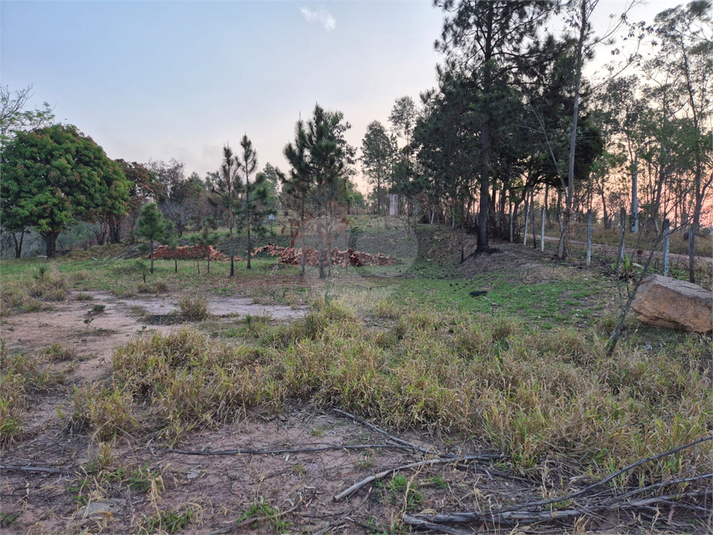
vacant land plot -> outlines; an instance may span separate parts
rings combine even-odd
[[[605,262],[591,269],[553,262],[548,255],[503,243],[499,252],[458,262],[458,236],[430,232],[420,235],[362,236],[362,251],[392,239],[393,247],[404,260],[397,266],[333,268],[332,277],[321,282],[310,272],[301,280],[298,267],[280,265],[275,258],[255,258],[254,269],[228,279],[224,261],[205,264],[159,260],[155,274],[147,276],[136,260],[113,260],[114,254],[48,263],[40,261],[7,262],[2,264],[2,478],[0,521],[6,533],[396,533],[418,528],[451,533],[495,532],[656,531],[703,533],[710,529],[713,413],[710,337],[644,328],[629,318],[625,338],[610,359],[604,349],[618,306],[618,287]]]

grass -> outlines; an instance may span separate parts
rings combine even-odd
[[[359,322],[351,312],[338,303],[320,303],[308,317],[289,326],[268,326],[261,339],[228,345],[192,330],[137,340],[115,351],[113,384],[107,387],[89,387],[74,394],[81,403],[72,420],[107,438],[119,432],[132,423],[131,398],[151,408],[151,416],[141,423],[145,430],[150,424],[172,442],[192,430],[232,420],[250,406],[261,404],[278,410],[294,400],[307,400],[318,406],[338,406],[396,429],[414,428],[484,438],[490,446],[510,456],[515,469],[533,472],[546,459],[556,458],[573,475],[583,469],[597,476],[659,451],[664,451],[705,434],[713,417],[713,393],[710,388],[710,361],[707,337],[689,338],[686,346],[670,344],[647,352],[634,345],[623,344],[610,360],[603,357],[605,340],[596,334],[585,335],[571,328],[532,329],[509,317],[462,316],[433,309],[414,313],[405,309],[392,328],[400,343],[384,349],[378,342],[378,334]],[[637,474],[648,482],[697,471],[697,456],[712,454],[710,446],[703,445],[681,454],[675,468],[664,461],[639,467]]]
[[[235,278],[226,277],[227,263],[216,262],[208,275],[182,263],[176,276],[172,261],[156,261],[156,273],[145,282],[131,261],[60,261],[41,272],[36,261],[0,263],[0,274],[10,282],[3,290],[3,311],[14,314],[34,305],[47,306],[47,297],[33,297],[21,289],[36,284],[88,292],[102,289],[133,296],[145,285],[202,297],[186,299],[181,311],[196,321],[207,317],[205,296],[249,293],[270,302],[311,303],[310,314],[290,325],[276,325],[262,317],[246,316],[218,326],[215,319],[206,322],[214,336],[189,329],[143,337],[116,349],[112,358],[113,374],[109,382],[78,386],[61,415],[69,429],[88,433],[105,443],[125,433],[157,435],[172,445],[195,429],[213,427],[242,416],[249,407],[261,406],[278,412],[294,402],[307,402],[316,407],[339,407],[393,429],[412,429],[479,442],[508,455],[511,469],[532,475],[556,461],[565,477],[600,477],[632,462],[710,433],[713,416],[710,337],[639,327],[634,320],[612,358],[606,358],[605,344],[616,294],[614,282],[591,271],[575,271],[565,266],[545,264],[546,276],[541,280],[490,271],[463,280],[455,267],[429,250],[398,278],[373,269],[366,273],[337,269],[328,283],[297,277],[298,268],[274,269],[275,259],[256,258],[251,272],[239,268]],[[26,393],[42,386],[46,361],[65,350],[59,346],[40,359],[24,356],[8,367],[3,361],[3,441],[16,437]],[[708,442],[679,453],[671,463],[667,458],[632,470],[631,481],[650,483],[703,473],[702,459],[711,458],[713,450]],[[389,493],[399,492],[405,507],[418,507],[419,490],[393,476]],[[167,530],[170,518],[157,513],[152,528]],[[382,230],[368,228],[363,235],[378,242]],[[487,290],[487,298],[469,296],[471,290]],[[433,480],[431,484],[439,488],[446,482]]]
[[[199,509],[191,504],[177,509],[165,510],[158,510],[153,516],[144,519],[141,528],[140,533],[151,534],[159,532],[164,532],[172,535],[180,531],[189,525],[196,522],[199,515]]]
[[[50,347],[44,353],[36,354],[24,354],[10,353],[7,349],[4,341],[0,339],[0,444],[6,444],[12,442],[23,430],[22,421],[26,406],[30,401],[32,396],[45,391],[51,387],[63,381],[64,376],[51,370],[51,361],[57,360],[57,355],[63,357],[66,353],[59,345]]]
[[[280,517],[280,513],[278,509],[274,507],[261,496],[253,502],[238,518],[238,522],[244,522],[254,518],[256,520],[251,524],[254,529],[258,529],[261,523],[266,522],[276,533],[283,533],[289,530],[290,523]]]

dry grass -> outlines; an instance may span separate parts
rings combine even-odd
[[[565,471],[575,475],[584,469],[598,476],[653,453],[664,451],[708,433],[713,414],[710,359],[706,353],[707,338],[692,342],[677,355],[622,345],[611,360],[605,358],[605,339],[567,329],[542,332],[528,330],[512,318],[466,318],[430,311],[416,313],[403,311],[389,332],[372,331],[341,305],[319,303],[308,316],[291,326],[268,326],[257,336],[237,346],[223,344],[190,330],[135,341],[115,351],[113,387],[93,394],[116,400],[111,404],[129,407],[129,398],[149,404],[153,412],[142,424],[159,430],[173,442],[194,428],[231,420],[252,405],[267,404],[278,410],[292,400],[305,400],[322,407],[337,406],[390,427],[426,429],[436,433],[453,433],[485,440],[489,446],[510,455],[514,466],[523,471],[535,470],[546,461],[556,459]],[[709,444],[680,453],[674,464],[667,460],[642,466],[632,477],[652,482],[702,471],[700,459],[713,454]],[[96,431],[123,428],[106,416],[76,418]],[[397,314],[389,307],[389,316]]]
[[[6,349],[4,341],[0,341],[0,443],[9,443],[22,432],[22,418],[31,395],[44,391],[63,379],[62,375],[51,372],[49,361],[53,359],[45,354],[11,354]]]
[[[184,321],[202,321],[209,318],[208,304],[206,298],[202,296],[186,296],[178,300],[178,314]]]

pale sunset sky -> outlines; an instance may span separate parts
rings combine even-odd
[[[385,126],[395,99],[408,95],[418,102],[420,93],[436,85],[435,65],[443,58],[434,51],[433,43],[440,35],[444,14],[427,0],[378,0],[310,2],[296,1],[10,1],[0,1],[0,83],[14,91],[33,84],[33,107],[47,101],[53,108],[57,121],[73,124],[103,147],[110,158],[141,162],[176,159],[185,162],[187,175],[195,171],[202,177],[219,167],[224,143],[236,148],[243,134],[250,136],[258,153],[259,169],[269,162],[287,171],[282,149],[293,137],[297,117],[309,118],[316,102],[329,110],[340,110],[352,125],[347,140],[358,148],[369,122],[379,119]],[[595,32],[605,32],[611,14],[620,13],[625,3],[619,0],[601,0],[594,15]],[[630,19],[651,21],[658,12],[681,3],[669,0],[648,0],[631,11]],[[597,54],[605,60],[608,54],[603,48]]]

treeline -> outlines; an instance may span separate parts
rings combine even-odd
[[[111,160],[95,142],[72,125],[37,126],[39,121],[28,111],[28,121],[18,128],[9,127],[3,141],[0,193],[3,232],[12,240],[16,257],[21,258],[24,239],[32,229],[43,237],[47,257],[55,256],[58,236],[80,222],[92,223],[95,243],[100,245],[135,239],[141,212],[149,204],[156,204],[162,220],[170,224],[170,234],[180,238],[186,230],[203,231],[199,240],[207,243],[216,240],[212,232],[220,226],[229,228],[231,270],[233,274],[234,232],[246,232],[250,251],[252,231],[262,232],[267,217],[292,210],[304,220],[315,214],[337,216],[337,205],[346,211],[365,202],[351,180],[353,176],[354,150],[344,142],[344,133],[349,127],[340,112],[326,112],[317,106],[308,130],[302,122],[291,160],[293,167],[288,176],[268,162],[258,173],[257,153],[248,137],[243,136],[237,154],[226,144],[222,162],[217,162],[217,170],[202,178],[196,173],[186,176],[184,164],[175,160],[143,163]],[[27,98],[29,89],[13,93],[3,87],[8,102],[16,109],[23,109],[17,102]],[[52,122],[51,112],[43,110],[41,123]],[[293,217],[291,226],[298,233],[300,226]]]
[[[581,220],[592,210],[608,229],[623,207],[632,217],[632,228],[662,233],[664,220],[688,232],[691,257],[702,216],[712,208],[705,201],[713,179],[713,138],[710,121],[713,62],[711,2],[700,0],[659,13],[651,25],[630,24],[623,14],[619,26],[635,49],[597,85],[582,75],[584,66],[606,43],[608,36],[595,38],[589,23],[597,1],[581,0],[563,5],[556,2],[461,1],[438,0],[434,3],[446,13],[442,35],[435,47],[444,54],[444,63],[438,67],[438,87],[422,93],[419,107],[409,98],[399,99],[390,117],[391,130],[376,122],[370,124],[362,145],[362,165],[383,207],[387,194],[401,194],[401,213],[416,213],[424,223],[440,223],[472,229],[478,234],[478,251],[489,251],[489,238],[511,239],[526,205],[546,209],[547,217],[557,219],[561,232],[559,256],[566,258],[570,222]],[[547,30],[557,16],[565,19],[569,32],[557,38]]]
[[[78,220],[95,222],[97,243],[131,237],[141,206],[153,201],[180,236],[187,229],[228,226],[233,257],[233,230],[244,229],[251,249],[251,234],[269,213],[285,212],[293,244],[313,234],[322,259],[352,208],[365,202],[353,184],[359,166],[373,188],[369,196],[373,214],[386,217],[390,208],[410,219],[474,231],[478,237],[477,251],[489,252],[491,238],[510,239],[518,234],[523,213],[539,207],[560,227],[559,257],[567,258],[570,226],[591,211],[609,228],[622,208],[632,215],[632,230],[642,228],[660,235],[667,219],[670,227],[688,231],[691,258],[702,219],[710,209],[706,201],[713,178],[713,135],[710,127],[713,62],[711,0],[699,0],[659,13],[651,25],[630,24],[624,15],[619,22],[635,52],[606,48],[608,36],[595,37],[589,25],[597,0],[513,2],[509,1],[437,0],[434,4],[444,11],[443,33],[435,45],[445,58],[438,68],[438,86],[423,93],[418,104],[408,96],[396,100],[387,127],[375,120],[367,128],[359,152],[345,141],[350,126],[342,113],[316,106],[310,119],[296,123],[294,138],[283,150],[290,168],[284,173],[269,163],[257,174],[257,153],[246,135],[236,153],[227,144],[216,171],[202,179],[194,173],[186,178],[182,163],[110,161],[95,143],[72,126],[52,125],[51,110],[22,111],[27,92],[2,93],[2,226],[12,236],[19,256],[24,232],[32,227],[45,237],[48,257],[54,254],[56,235]],[[583,68],[599,50],[612,50],[627,58],[598,84],[583,76]],[[562,19],[567,29],[556,36],[549,29]],[[320,261],[320,275],[330,268]]]

